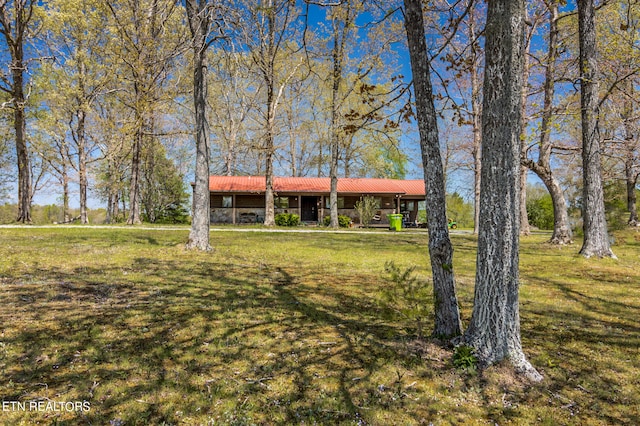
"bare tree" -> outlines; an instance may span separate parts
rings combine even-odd
[[[474,348],[482,365],[489,365],[507,358],[517,370],[525,374],[532,380],[538,381],[543,378],[526,359],[522,349],[520,334],[519,299],[519,212],[520,126],[524,29],[524,0],[489,0],[486,29],[486,59],[482,121],[482,170],[477,265],[473,312],[470,325],[464,336],[464,341]]]
[[[27,68],[25,53],[25,47],[29,40],[31,27],[34,22],[34,10],[37,4],[36,0],[0,0],[0,32],[3,36],[9,51],[11,59],[8,72],[1,70],[0,75],[0,90],[6,93],[9,99],[1,106],[6,107],[10,106],[13,110],[13,121],[18,171],[18,213],[16,221],[26,223],[31,223],[31,212],[32,188],[29,152],[27,140],[25,110],[27,102],[27,93],[25,93],[25,75]]]
[[[206,116],[207,94],[207,50],[221,35],[220,31],[222,27],[218,18],[220,4],[207,0],[185,0],[189,26],[192,36],[191,44],[194,56],[193,70],[194,74],[194,102],[196,133],[196,160],[195,183],[193,195],[193,210],[192,225],[187,248],[209,251],[211,247],[209,241],[210,212],[209,169],[210,148],[208,134],[209,130]],[[218,29],[217,33],[214,28]]]
[[[264,109],[262,113],[262,145],[259,150],[263,157],[265,166],[264,171],[266,183],[265,194],[265,212],[264,225],[269,226],[275,225],[274,196],[273,188],[274,160],[276,153],[277,119],[284,92],[291,80],[295,78],[303,64],[302,60],[286,69],[282,65],[285,57],[292,56],[299,48],[295,42],[300,33],[300,13],[293,0],[244,0],[240,6],[243,13],[242,41],[249,50],[252,60],[263,83]]]
[[[462,333],[453,269],[453,248],[449,237],[446,210],[446,197],[437,123],[437,114],[433,99],[433,92],[430,73],[430,63],[426,45],[421,0],[404,0],[405,10],[405,24],[413,77],[418,126],[420,135],[426,193],[426,203],[429,232],[429,252],[433,275],[435,303],[435,316],[434,335],[452,337]]]
[[[181,24],[178,14],[180,4],[172,0],[155,0],[118,2],[110,0],[106,2],[110,12],[117,38],[112,41],[112,53],[116,58],[117,65],[123,67],[120,75],[121,83],[129,85],[121,92],[122,102],[129,106],[134,113],[132,128],[131,168],[129,198],[130,198],[128,224],[141,224],[140,189],[142,177],[141,167],[143,146],[154,132],[154,117],[161,104],[165,84],[172,76],[172,67],[175,63],[175,59],[182,51],[184,44],[183,33],[177,30]]]
[[[603,190],[601,172],[599,117],[599,111],[600,103],[599,99],[597,75],[598,69],[594,1],[590,0],[578,0],[578,21],[579,27],[581,103],[582,133],[583,187],[583,217],[584,241],[580,253],[586,257],[615,257],[610,247],[605,214]]]
[[[539,141],[537,145],[538,149],[537,161],[528,158],[527,154],[531,147],[523,147],[523,164],[535,173],[543,182],[552,198],[554,213],[554,228],[550,242],[554,244],[567,244],[571,242],[572,236],[566,201],[562,187],[551,166],[551,158],[553,146],[551,135],[555,110],[553,105],[555,93],[555,84],[558,77],[556,71],[559,54],[559,37],[558,22],[568,14],[561,15],[558,11],[558,2],[554,1],[545,2],[549,24],[547,55],[545,59],[540,62],[544,63],[545,76],[542,90],[544,99],[541,114],[540,134]]]

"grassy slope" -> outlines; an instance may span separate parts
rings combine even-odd
[[[86,413],[0,412],[0,424],[36,423],[93,424],[289,424],[294,423],[433,424],[640,424],[640,233],[621,233],[615,250],[620,260],[585,260],[575,254],[580,246],[557,248],[544,244],[544,236],[523,238],[521,260],[521,307],[523,346],[533,363],[545,374],[544,383],[533,386],[521,382],[504,366],[495,366],[480,374],[451,369],[451,352],[429,341],[411,339],[412,325],[382,309],[377,300],[385,283],[384,262],[391,259],[401,266],[418,265],[417,274],[428,277],[425,234],[280,234],[213,232],[214,254],[187,252],[182,248],[188,231],[118,229],[98,230],[80,229],[0,229],[0,396],[5,402],[46,398],[56,401],[90,400],[92,409]],[[463,317],[467,322],[471,311],[475,257],[475,239],[457,234],[455,262]]]

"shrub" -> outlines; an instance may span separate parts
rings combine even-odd
[[[355,209],[358,213],[360,219],[360,223],[365,227],[369,227],[368,226],[375,215],[378,209],[378,205],[376,199],[370,196],[365,196],[360,200],[355,203]]]
[[[286,226],[291,227],[298,226],[300,222],[300,218],[297,214],[289,213],[277,213],[274,218],[276,225],[281,226]]]
[[[399,315],[410,322],[414,323],[419,338],[423,337],[424,328],[426,324],[433,315],[433,300],[431,287],[427,280],[421,280],[414,276],[415,267],[410,267],[404,270],[399,267],[392,261],[385,262],[385,271],[388,275],[387,283],[381,293],[381,303],[383,307]]]
[[[540,229],[548,230],[553,229],[554,223],[554,215],[552,197],[547,193],[541,193],[539,189],[537,194],[533,191],[528,192],[527,205],[527,210],[529,222],[532,225]]]
[[[453,357],[453,363],[456,368],[465,370],[470,371],[475,371],[477,367],[478,363],[478,358],[476,357],[474,349],[472,347],[465,345],[460,346],[456,347]]]
[[[339,227],[344,228],[348,228],[350,225],[352,220],[349,216],[341,215],[338,216]],[[330,224],[330,216],[325,216],[323,219],[324,226],[329,226]]]

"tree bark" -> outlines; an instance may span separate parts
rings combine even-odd
[[[14,97],[14,124],[16,143],[16,150],[18,170],[18,214],[16,221],[24,223],[31,223],[31,205],[32,193],[30,168],[30,163],[26,138],[25,99],[23,89],[23,68],[22,60],[15,60],[14,65],[21,68],[19,70],[13,69]]]
[[[527,119],[526,115],[526,111],[528,92],[528,82],[530,74],[530,65],[529,54],[531,43],[531,37],[527,36],[524,48],[523,63],[523,81],[521,93],[521,103],[520,126],[522,134],[520,139],[521,155],[526,157],[527,145],[527,140],[525,136],[526,124]],[[527,192],[527,182],[528,168],[524,162],[521,162],[520,167],[519,185],[520,195],[520,206],[519,210],[520,230],[520,234],[526,236],[531,234],[528,218],[528,214],[526,206]],[[528,21],[528,14],[525,6],[524,15],[524,19]]]
[[[482,99],[478,71],[476,66],[471,66],[471,99],[472,115],[473,137],[473,145],[472,152],[474,163],[474,234],[478,234],[480,205],[480,185],[482,164],[481,155],[481,146],[482,136],[481,121]],[[473,13],[471,13],[469,26],[470,38],[472,41],[472,56],[476,62],[478,54],[475,41],[477,35],[475,29],[475,22],[473,18]]]
[[[639,175],[637,171],[638,167],[635,160],[632,156],[629,156],[625,162],[625,171],[627,194],[627,204],[629,213],[628,226],[638,227],[640,223],[638,219],[636,195],[636,188]]]
[[[585,257],[615,257],[610,247],[605,214],[603,189],[601,174],[599,119],[599,100],[597,76],[598,69],[596,40],[595,13],[593,0],[578,0],[578,6],[581,96],[583,180],[583,218],[584,240],[580,253]]]
[[[638,217],[636,202],[636,187],[638,178],[640,174],[640,164],[636,152],[638,146],[632,123],[633,120],[635,91],[632,82],[630,81],[626,83],[626,90],[628,91],[630,98],[626,100],[623,110],[622,117],[625,130],[625,176],[627,195],[627,205],[629,213],[628,225],[634,227],[639,226],[640,224]]]
[[[129,196],[129,217],[127,221],[127,224],[133,225],[141,223],[140,210],[140,187],[141,165],[141,155],[143,140],[143,119],[139,111],[136,111],[137,117],[136,131],[134,137],[134,141],[132,149],[131,174],[131,178]]]
[[[87,165],[86,138],[86,112],[81,108],[78,112],[77,137],[78,159],[79,186],[80,196],[80,220],[82,224],[88,224],[87,197],[88,186]]]
[[[24,91],[24,77],[25,69],[24,46],[29,24],[33,14],[34,0],[17,0],[13,2],[13,10],[10,10],[9,2],[1,2],[0,7],[0,22],[11,59],[9,66],[11,70],[11,81],[3,79],[6,84],[0,85],[1,89],[10,97],[13,109],[17,166],[18,170],[18,213],[15,221],[25,223],[31,223],[31,202],[32,198],[31,167],[29,157],[29,150],[26,135],[26,120],[25,116],[26,98]]]
[[[333,21],[333,37],[332,60],[333,65],[332,80],[331,109],[330,137],[331,143],[330,182],[330,227],[336,230],[339,226],[338,215],[338,168],[340,139],[339,118],[339,102],[338,97],[343,74],[343,61],[346,39],[349,33],[352,15],[351,6],[347,3],[345,7],[343,18],[340,13]]]
[[[433,277],[435,308],[434,336],[451,337],[462,334],[462,329],[455,287],[455,279],[453,269],[453,248],[449,237],[446,210],[446,199],[442,161],[441,157],[437,123],[437,113],[434,106],[429,61],[425,39],[422,5],[420,0],[404,0],[405,10],[405,24],[413,77],[417,117],[422,155],[426,194],[426,205],[428,221],[429,251]]]
[[[482,134],[483,138],[482,157],[483,161],[481,187],[480,220],[474,304],[471,322],[464,336],[464,341],[474,349],[482,366],[486,366],[508,358],[516,370],[525,374],[530,380],[538,381],[543,378],[530,364],[523,353],[520,336],[519,297],[519,212],[520,126],[524,23],[524,0],[489,0],[486,29],[486,59],[482,121]]]
[[[207,10],[207,0],[186,0],[185,3],[190,30],[193,38],[192,45],[194,56],[194,91],[196,154],[195,184],[193,194],[193,206],[192,223],[188,241],[186,245],[187,249],[196,249],[204,251],[212,250],[210,243],[210,205],[209,172],[210,147],[208,136],[208,128],[206,115],[207,81],[206,76],[207,66],[206,62],[207,38],[209,31],[210,16]]]
[[[275,226],[275,220],[274,198],[273,187],[273,166],[274,144],[275,122],[275,103],[274,84],[273,79],[269,79],[271,86],[267,88],[268,92],[267,97],[268,114],[267,123],[267,131],[265,137],[265,179],[266,183],[265,198],[265,211],[264,226]]]

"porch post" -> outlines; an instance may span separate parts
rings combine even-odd
[[[236,216],[237,212],[236,207],[236,196],[235,192],[232,196],[232,224],[236,225]]]

